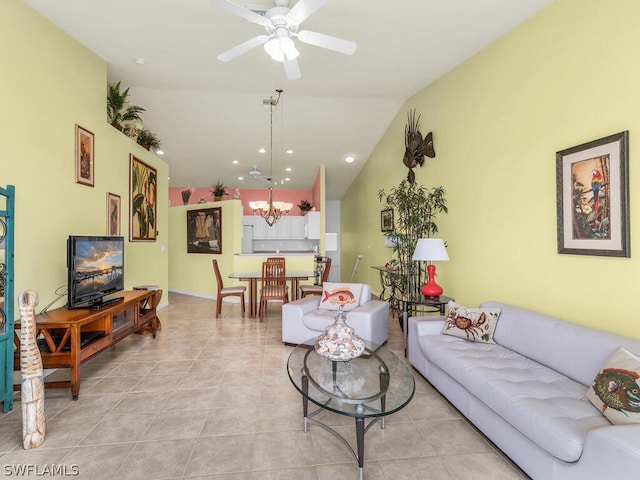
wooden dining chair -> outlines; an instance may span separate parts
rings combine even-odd
[[[236,296],[240,297],[242,316],[245,317],[245,295],[246,287],[242,286],[224,287],[222,277],[218,265],[217,260],[213,259],[212,261],[213,267],[217,282],[216,311],[216,318],[220,317],[222,304],[222,299],[225,297]]]
[[[285,262],[285,258],[283,257],[267,257],[266,260],[268,262]]]
[[[286,284],[286,267],[284,261],[274,262],[276,261],[266,261],[262,263],[262,285],[260,293],[259,318],[261,322],[267,306],[267,302],[272,301],[280,301],[284,303],[288,303],[288,288]]]
[[[322,295],[322,285],[327,281],[331,265],[332,260],[328,257],[324,257],[321,263],[323,263],[323,269],[322,274],[320,278],[319,284],[307,285],[300,285],[301,297],[305,297],[307,295]]]

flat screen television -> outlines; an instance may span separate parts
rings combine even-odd
[[[71,236],[67,240],[68,298],[67,308],[83,308],[98,307],[121,300],[124,297],[106,297],[112,294],[124,290],[124,237],[96,236]]]

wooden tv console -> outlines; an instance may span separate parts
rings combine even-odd
[[[124,296],[123,300],[99,308],[69,309],[62,307],[36,316],[37,337],[44,368],[70,368],[70,380],[45,382],[45,388],[71,388],[72,399],[77,400],[80,388],[80,364],[131,334],[150,331],[154,339],[160,323],[155,312],[162,294],[162,290],[135,290],[120,292],[116,296]],[[19,333],[15,333],[14,338],[15,345],[14,370],[20,370],[20,340]],[[15,326],[16,332],[21,327],[18,320]],[[14,390],[19,390],[20,384],[14,386]]]

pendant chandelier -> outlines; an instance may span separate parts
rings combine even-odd
[[[249,202],[249,206],[253,211],[255,215],[260,215],[269,226],[273,226],[282,216],[288,214],[293,206],[291,202],[273,201],[273,188],[271,185],[268,190],[268,201],[255,201]],[[273,109],[278,103],[283,90],[277,89],[277,97],[263,100],[264,104],[268,103],[270,110],[270,182],[273,178]]]

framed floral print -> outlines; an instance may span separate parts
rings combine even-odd
[[[86,129],[76,124],[75,129],[75,146],[76,168],[76,183],[94,187],[94,134]]]
[[[107,236],[120,236],[121,207],[121,196],[111,193],[107,193]]]

